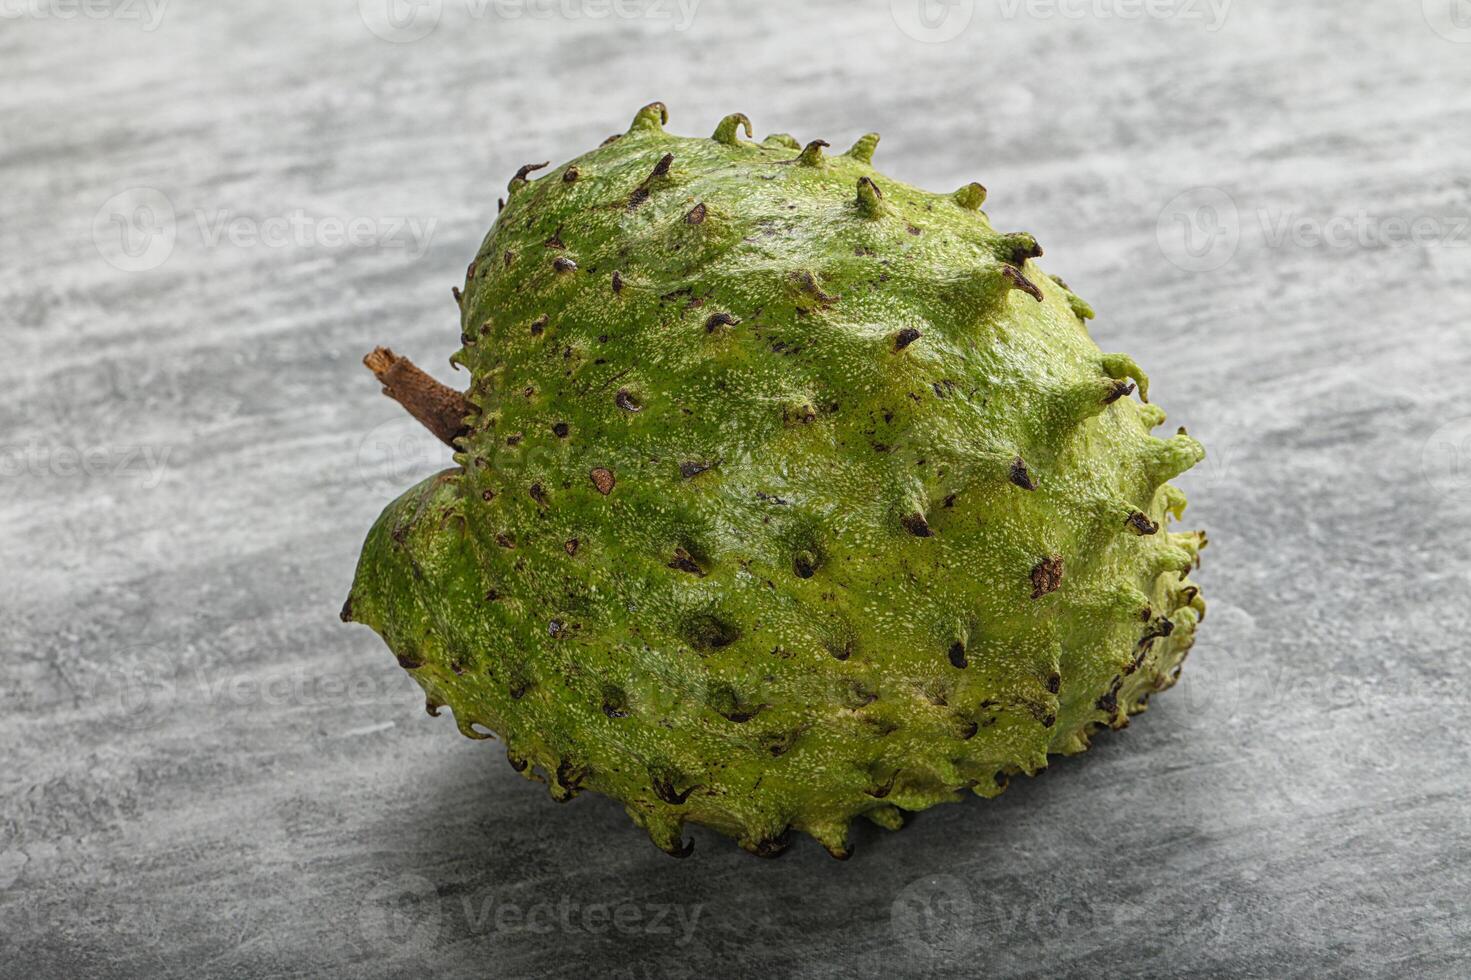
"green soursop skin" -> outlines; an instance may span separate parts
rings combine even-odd
[[[886,178],[870,166],[876,134],[839,156],[780,134],[754,143],[744,115],[726,117],[711,139],[668,135],[660,103],[640,110],[628,132],[535,180],[524,167],[459,291],[463,348],[452,358],[472,375],[456,463],[391,504],[369,535],[344,617],[373,627],[426,692],[431,713],[447,705],[465,736],[503,738],[511,765],[564,801],[586,788],[616,798],[662,850],[683,857],[685,822],[716,828],[763,857],[778,854],[796,829],[845,858],[855,816],[897,830],[906,814],[971,793],[995,797],[1014,774],[1042,771],[1051,755],[1080,753],[1098,728],[1118,728],[1176,679],[1205,606],[1188,576],[1205,536],[1167,530],[1186,502],[1168,482],[1204,457],[1189,436],[1153,437],[1166,414],[1147,402],[1148,379],[1129,356],[1101,353],[1084,326],[1092,309],[1035,265],[1036,240],[991,229],[980,184],[937,195]]]

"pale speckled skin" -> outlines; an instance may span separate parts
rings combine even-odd
[[[762,856],[781,852],[790,827],[813,834],[836,856],[848,855],[847,824],[860,813],[887,827],[964,789],[992,797],[1011,774],[1044,769],[1049,754],[1080,752],[1100,725],[1120,726],[1175,679],[1205,605],[1186,577],[1205,538],[1164,528],[1185,501],[1167,482],[1204,455],[1189,436],[1151,437],[1165,414],[1147,403],[1147,378],[1128,356],[1101,354],[1084,327],[1089,307],[1035,267],[1036,241],[990,228],[978,184],[941,196],[893,182],[871,168],[872,135],[841,156],[781,136],[744,142],[734,115],[705,140],[666,135],[662,104],[641,110],[627,134],[535,180],[513,179],[508,203],[466,274],[459,362],[472,372],[470,429],[453,470],[429,479],[390,507],[370,534],[345,616],[377,629],[437,707],[448,705],[465,735],[500,734],[513,764],[564,800],[585,787],[617,797],[662,849],[684,855],[680,826],[690,820],[722,830]]]

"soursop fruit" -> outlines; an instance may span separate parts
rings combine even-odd
[[[748,119],[732,114],[706,139],[668,135],[663,104],[644,107],[624,134],[539,178],[523,167],[456,295],[463,345],[452,360],[470,371],[468,393],[451,391],[383,348],[367,359],[390,393],[456,449],[456,468],[431,477],[389,506],[369,535],[343,617],[372,626],[426,693],[431,714],[447,705],[465,736],[503,738],[511,765],[564,801],[586,788],[616,798],[662,850],[684,856],[684,823],[708,825],[762,857],[779,853],[797,829],[845,858],[855,816],[896,830],[906,815],[970,792],[992,798],[1016,775],[1040,772],[1053,754],[1080,753],[1098,728],[1118,728],[1177,678],[1205,605],[1188,578],[1205,536],[1167,530],[1186,502],[1168,482],[1204,456],[1187,434],[1154,438],[1166,415],[1148,401],[1148,378],[1128,355],[1100,353],[1085,327],[1091,308],[1033,262],[1042,252],[1032,235],[992,230],[979,183],[937,195],[886,178],[869,164],[879,137],[868,134],[841,156],[781,134],[753,143]]]

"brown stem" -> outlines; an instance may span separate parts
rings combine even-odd
[[[416,366],[408,359],[397,355],[387,348],[378,347],[364,358],[364,362],[383,386],[383,393],[397,401],[416,419],[442,441],[453,448],[455,440],[468,434],[469,428],[463,420],[477,410],[461,393],[442,384]]]

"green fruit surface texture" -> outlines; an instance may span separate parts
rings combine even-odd
[[[716,828],[760,856],[779,854],[796,829],[845,858],[855,816],[897,830],[906,814],[971,793],[995,797],[1013,774],[1037,774],[1054,754],[1079,753],[1101,726],[1118,727],[1176,679],[1205,607],[1189,578],[1205,535],[1168,531],[1186,500],[1169,482],[1205,455],[1190,436],[1153,437],[1166,415],[1147,401],[1148,378],[1128,355],[1101,353],[1084,326],[1093,310],[1035,264],[1036,239],[992,230],[978,183],[941,195],[894,182],[870,166],[876,134],[841,155],[779,135],[753,143],[745,116],[726,117],[710,139],[671,136],[659,102],[639,111],[629,131],[542,177],[522,168],[458,295],[463,346],[452,358],[472,376],[455,462],[390,505],[369,534],[343,618],[371,625],[424,690],[432,713],[447,705],[465,736],[502,738],[512,766],[565,801],[586,788],[616,798],[662,850],[686,855],[685,822]]]

